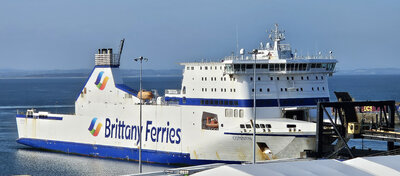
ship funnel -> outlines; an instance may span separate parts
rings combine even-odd
[[[113,54],[113,49],[111,48],[104,48],[102,49],[98,49],[98,52],[99,53],[95,54],[95,65],[98,66],[108,66],[119,67],[120,63],[120,59],[119,54]]]

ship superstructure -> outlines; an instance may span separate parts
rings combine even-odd
[[[105,157],[138,160],[138,146],[140,131],[143,136],[143,161],[173,164],[196,164],[218,162],[243,162],[250,161],[252,157],[252,141],[253,125],[256,127],[257,161],[280,158],[299,158],[305,150],[313,150],[315,146],[315,125],[312,121],[312,112],[318,101],[329,101],[327,77],[333,73],[337,61],[330,54],[324,58],[320,55],[316,57],[301,57],[292,51],[289,45],[280,43],[285,38],[277,26],[270,37],[274,43],[260,46],[258,52],[248,55],[241,49],[241,56],[229,56],[217,62],[192,62],[184,63],[182,86],[180,90],[171,89],[165,90],[165,96],[160,96],[155,92],[137,91],[124,84],[119,74],[119,66],[120,54],[113,54],[112,49],[100,49],[95,56],[95,66],[85,85],[75,101],[75,115],[54,114],[29,110],[26,115],[17,115],[17,121],[19,137],[18,142],[29,146],[64,152]],[[139,93],[145,95],[143,107],[143,125],[139,126]],[[253,109],[254,92],[256,93],[257,121],[253,124]],[[252,86],[256,81],[256,89]]]

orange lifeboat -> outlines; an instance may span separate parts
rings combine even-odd
[[[145,100],[151,100],[154,96],[151,91],[147,91],[143,90],[139,92],[138,91],[137,98],[139,98],[140,100],[141,96],[142,94],[142,99]]]
[[[207,119],[206,126],[212,128],[218,128],[218,122],[217,118],[213,117],[207,117]]]

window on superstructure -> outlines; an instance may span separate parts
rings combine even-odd
[[[280,88],[281,91],[283,91],[283,88]]]
[[[258,77],[258,81],[262,80],[261,79],[261,77]]]
[[[270,90],[271,89],[267,88],[267,92],[270,92]]]
[[[271,128],[271,124],[265,124],[266,126],[266,128]]]
[[[208,70],[208,68],[209,67],[205,66],[205,70]]]
[[[223,81],[223,77],[221,77],[221,81]]]
[[[254,88],[253,87],[252,92],[254,92]]]
[[[226,92],[226,88],[224,88],[224,92]]]
[[[317,88],[318,92],[320,89],[318,86]]]
[[[215,70],[217,70],[217,66],[215,66]]]
[[[318,80],[318,76],[316,76],[316,80]]]
[[[203,78],[206,80],[204,81],[207,81],[207,77]]]
[[[261,67],[263,69],[268,69],[268,64],[262,64]]]
[[[260,87],[259,92],[262,92],[262,88],[261,89]]]
[[[209,104],[208,100],[205,100],[204,102],[207,106]]]
[[[232,117],[233,115],[233,110],[231,109],[225,109],[225,116],[228,117]]]
[[[221,87],[221,92],[223,92],[223,89]]]
[[[185,94],[186,94],[186,88],[187,87],[183,86],[182,93]]]
[[[250,129],[251,127],[251,125],[250,124],[246,124],[246,128]]]
[[[212,66],[210,66],[210,70],[212,70]]]
[[[213,105],[214,104],[213,100],[210,100],[210,105]]]
[[[201,100],[200,103],[202,106],[204,104],[204,100]]]
[[[205,88],[205,92],[207,92],[207,88]]]
[[[245,125],[244,124],[240,124],[240,128],[245,128]]]
[[[279,77],[275,78],[278,80],[279,80]]]
[[[236,106],[238,106],[238,101],[236,99],[234,102],[235,107]]]
[[[291,77],[291,80],[294,80],[294,77]]]
[[[273,80],[273,77],[270,77],[270,80]]]
[[[240,65],[240,69],[243,73],[246,69],[246,65],[245,64],[242,64]]]
[[[285,64],[280,64],[280,71],[285,71]]]
[[[202,67],[200,65],[200,70],[202,70]]]
[[[253,81],[253,77],[250,77],[250,81]]]
[[[204,78],[202,76],[202,81],[204,81]]]
[[[204,92],[204,88],[202,88],[202,92]]]
[[[239,111],[239,116],[240,118],[244,117],[244,112],[241,108]]]
[[[246,69],[253,69],[253,65],[251,64],[247,64],[246,67]]]
[[[326,88],[322,87],[323,90],[326,90],[324,89]]]
[[[300,88],[301,91],[303,91],[303,88]]]
[[[236,89],[232,89],[234,90],[235,93],[236,91]]]
[[[301,76],[301,80],[304,80],[304,78],[305,77]]]
[[[287,77],[287,80],[289,80],[289,77]]]
[[[325,77],[321,76],[321,80],[325,79],[323,78]]]
[[[299,91],[298,87],[297,89],[296,87],[296,91]]]
[[[234,111],[234,117],[238,117],[238,110],[236,108]]]
[[[224,105],[228,105],[228,101],[226,100],[224,100]]]
[[[226,81],[226,77],[224,77],[224,81]]]
[[[265,124],[260,124],[261,129],[262,128],[265,128]]]
[[[218,105],[218,100],[214,100],[214,104],[217,105]]]
[[[256,64],[256,69],[260,69],[261,68],[261,64]]]
[[[219,100],[219,105],[223,105],[223,100]]]
[[[222,70],[222,66],[220,66],[220,70]]]
[[[191,70],[194,70],[194,67],[191,67]]]
[[[255,124],[256,129],[257,128],[260,128],[260,125],[259,124]]]
[[[189,68],[191,67],[187,67],[187,70],[191,69]]]
[[[307,80],[309,80],[309,77],[307,75]]]
[[[287,91],[287,88],[285,88],[285,91]]]
[[[322,64],[321,63],[317,63],[319,64],[316,64],[316,68],[322,68]]]
[[[311,68],[316,68],[316,64],[314,63],[312,63],[311,66]]]

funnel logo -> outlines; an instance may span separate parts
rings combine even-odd
[[[94,84],[101,90],[103,90],[105,87],[109,78],[108,76],[105,76],[102,82],[101,81],[102,77],[104,73],[102,70],[101,72],[99,72],[98,76]]]
[[[95,130],[94,127],[97,120],[97,118],[93,118],[90,125],[88,129],[90,133],[94,136],[97,136],[98,135],[100,130],[102,126],[102,123],[98,123],[97,127],[96,128]]]

